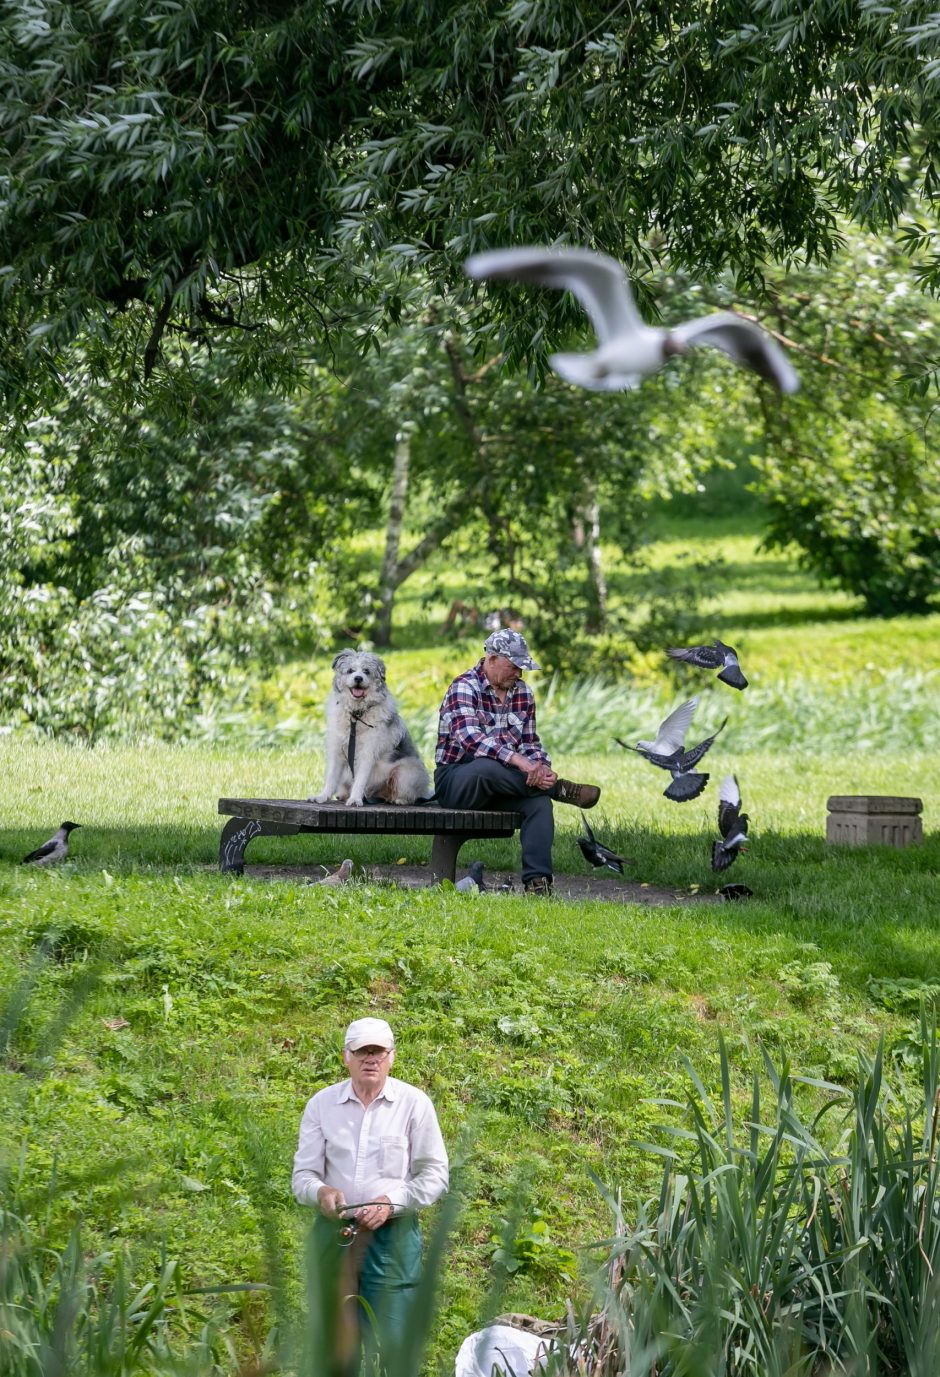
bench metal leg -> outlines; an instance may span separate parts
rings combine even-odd
[[[289,835],[298,833],[301,829],[297,824],[231,817],[223,828],[220,841],[219,867],[222,872],[243,874],[244,866],[244,852],[249,842],[259,835]]]
[[[445,879],[455,882],[457,857],[461,846],[472,834],[449,832],[434,835],[431,856],[431,868],[434,879],[438,881]]]

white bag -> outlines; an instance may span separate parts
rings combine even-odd
[[[463,1342],[456,1357],[455,1377],[492,1377],[493,1369],[507,1377],[531,1377],[537,1366],[544,1365],[545,1355],[550,1341],[545,1338],[505,1324],[495,1324],[470,1334]]]

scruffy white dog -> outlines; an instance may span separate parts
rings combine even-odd
[[[347,650],[333,660],[334,684],[327,701],[326,777],[322,791],[310,800],[323,804],[334,798],[351,806],[362,806],[366,798],[380,798],[388,803],[408,805],[433,793],[427,771],[398,712],[396,702],[386,686],[386,666],[380,657],[371,653]]]

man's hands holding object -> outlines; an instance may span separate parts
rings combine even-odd
[[[374,1231],[386,1223],[392,1214],[393,1206],[387,1195],[359,1205],[347,1205],[343,1191],[325,1186],[318,1191],[317,1200],[321,1212],[326,1216],[336,1218],[342,1217],[355,1226]]]

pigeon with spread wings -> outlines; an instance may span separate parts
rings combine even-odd
[[[734,648],[716,639],[713,644],[684,648],[673,647],[667,649],[666,654],[672,658],[704,669],[719,669],[718,679],[739,690],[746,688],[748,681],[741,670],[737,654]]]
[[[749,820],[747,813],[741,813],[741,796],[736,776],[730,775],[722,779],[719,790],[718,826],[723,840],[712,842],[712,870],[716,872],[724,871],[731,866],[745,846],[747,839]]]
[[[758,324],[731,312],[716,312],[668,328],[649,326],[640,317],[624,267],[610,256],[584,249],[535,247],[504,248],[474,255],[464,262],[465,273],[473,279],[510,279],[570,291],[588,314],[598,339],[598,349],[584,353],[559,353],[550,357],[551,366],[567,381],[592,390],[611,391],[635,387],[674,356],[688,354],[693,347],[708,346],[721,350],[737,364],[754,371],[784,393],[795,393],[800,385],[798,376],[775,339]]]
[[[684,802],[698,797],[704,789],[710,777],[708,773],[696,772],[693,767],[702,759],[726,724],[727,717],[713,734],[688,750],[684,749],[684,741],[699,701],[698,697],[693,697],[676,709],[661,723],[655,741],[639,740],[635,746],[630,746],[616,737],[617,743],[627,750],[634,750],[655,766],[671,771],[672,783],[663,791],[665,797],[677,802]]]
[[[620,874],[624,874],[624,859],[596,839],[595,835],[582,811],[582,823],[586,836],[577,838],[578,845],[586,861],[595,869],[606,867]]]

